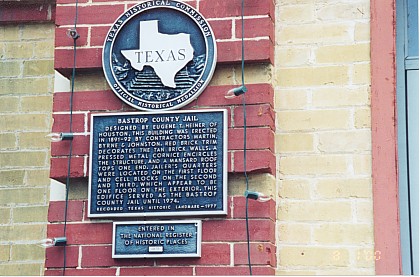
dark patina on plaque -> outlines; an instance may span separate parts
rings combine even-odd
[[[113,227],[112,258],[141,258],[154,257],[201,257],[201,221],[197,220],[184,220],[182,221],[153,221],[131,222],[114,222]]]
[[[227,215],[227,135],[226,110],[195,110],[186,111],[147,113],[93,114],[91,120],[91,134],[89,188],[89,217],[95,217],[201,215]]]

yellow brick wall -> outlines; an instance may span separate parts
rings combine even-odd
[[[327,275],[370,275],[374,273],[375,252],[373,238],[372,191],[371,170],[370,89],[370,0],[345,1],[327,0],[276,0],[276,44],[273,82],[275,89],[277,177],[278,206],[277,217],[278,275],[304,275],[308,274]]]
[[[44,138],[51,130],[52,95],[54,78],[53,62],[54,30],[54,24],[28,24],[24,25],[0,25],[0,202],[0,275],[42,275],[44,268],[45,250],[35,244],[46,236],[46,228],[49,192],[49,151],[50,143]]]

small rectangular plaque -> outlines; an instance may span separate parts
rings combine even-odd
[[[200,220],[178,220],[174,221],[150,221],[128,222],[114,222],[113,227],[113,231],[112,258],[127,258],[170,257],[201,257],[201,236],[202,232]]]
[[[227,111],[219,109],[214,110],[189,110],[165,112],[93,114],[91,120],[89,182],[89,217],[113,217],[202,215],[227,215]]]

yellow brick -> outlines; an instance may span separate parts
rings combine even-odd
[[[276,182],[274,176],[270,174],[253,174],[248,176],[249,189],[252,190],[261,192],[268,196],[275,196],[275,188],[276,190],[275,184]],[[243,174],[230,174],[228,180],[229,178],[228,193],[230,195],[243,195],[246,188],[245,179]]]
[[[11,209],[9,208],[0,208],[0,224],[8,224],[10,221],[10,215]],[[0,254],[0,261],[1,259],[1,252]],[[0,248],[1,250],[1,246],[0,244]]]
[[[51,95],[48,95],[44,96],[34,96],[22,97],[21,100],[21,108],[23,112],[51,112],[52,108],[52,97]]]
[[[316,271],[312,271],[308,270],[307,271],[303,270],[297,270],[289,269],[287,270],[276,270],[276,274],[274,275],[291,276],[312,276],[316,275]]]
[[[289,180],[285,179],[280,181],[279,190],[279,197],[281,198],[298,199],[310,199],[311,195],[311,185],[309,181],[305,180]]]
[[[0,173],[0,184],[6,186],[17,186],[24,185],[25,171],[23,170],[1,170]]]
[[[0,131],[17,131],[21,130],[28,131],[44,131],[48,129],[51,118],[46,114],[20,114],[18,115],[5,115],[0,117]]]
[[[371,167],[372,161],[372,156],[370,155],[365,155],[361,154],[359,155],[353,155],[353,163],[354,173],[357,175],[366,175],[370,176],[372,171]]]
[[[89,73],[91,74],[86,74],[78,75],[75,79],[75,91],[88,91],[105,90],[109,90],[110,88],[103,74],[101,73]]]
[[[282,134],[276,135],[276,153],[293,152],[304,152],[313,151],[314,149],[313,134],[298,133],[300,134],[292,133],[294,134]]]
[[[0,40],[1,42],[10,41],[15,41],[19,40],[19,26],[15,25],[0,25]]]
[[[353,1],[355,2],[343,3],[336,3],[333,5],[325,5],[317,9],[317,18],[322,21],[335,20],[352,20],[370,19],[370,13],[369,2],[363,2],[357,1],[359,2]]]
[[[10,166],[11,167],[22,167],[45,166],[48,155],[48,153],[44,151],[31,152],[23,151],[17,152],[4,152],[0,153],[0,167]]]
[[[347,45],[335,45],[323,46],[319,48],[315,51],[316,59],[317,63],[348,63],[368,61],[370,60],[370,43],[359,43],[361,44]]]
[[[291,156],[281,157],[280,164],[280,172],[285,175],[303,175],[307,176],[316,175],[341,174],[347,173],[347,166],[348,168],[347,160],[345,156],[335,155],[326,155],[318,156],[320,155],[306,156],[295,156]]]
[[[312,107],[336,107],[368,105],[370,104],[370,91],[369,86],[361,86],[356,88],[329,88],[313,89],[312,98]]]
[[[55,26],[52,24],[45,23],[47,24],[27,24],[23,25],[22,32],[22,39],[25,40],[33,40],[31,39],[40,40],[50,40],[54,39],[54,34]]]
[[[279,47],[275,50],[276,54],[276,61],[275,59],[276,65],[280,65],[284,67],[287,66],[302,66],[308,64],[309,64],[311,57],[311,48],[307,47],[286,48],[282,47]]]
[[[337,248],[318,247],[312,246],[290,246],[286,247],[281,247],[279,252],[280,254],[279,256],[280,266],[302,266],[309,267],[307,266],[317,267],[346,266],[350,265],[349,256],[349,252],[347,249],[343,249],[343,247]]]
[[[348,66],[342,65],[334,66],[318,66],[295,68],[283,68],[278,70],[276,74],[278,84],[283,87],[304,87],[315,86],[338,85],[344,85],[349,83]]]
[[[361,41],[369,41],[370,39],[370,26],[369,21],[365,21],[367,22],[356,22],[355,27],[355,35],[354,33],[355,40],[356,42]]]
[[[296,111],[281,111],[277,113],[277,117],[278,127],[283,131],[298,131],[317,130],[340,129],[348,129],[351,124],[351,111],[343,109],[338,109],[336,110],[318,110]]]
[[[308,92],[304,90],[297,90],[291,89],[293,90],[287,89],[277,89],[275,95],[275,107],[284,110],[298,109],[302,109],[307,108],[308,104]]]
[[[24,149],[48,149],[50,146],[51,142],[49,141],[45,138],[48,133],[49,132],[26,132],[24,133],[20,133],[19,136],[19,143],[21,148]]]
[[[0,111],[3,113],[11,112],[15,113],[19,111],[19,98],[17,97],[12,97],[1,95],[1,93],[0,93],[2,101],[0,101]]]
[[[301,23],[310,22],[314,20],[315,16],[314,11],[315,13],[315,8],[312,2],[311,4],[292,5],[288,6],[284,6],[281,8],[279,10],[278,20],[281,22],[284,22],[288,24],[293,23]]]
[[[355,120],[354,127],[357,128],[370,128],[371,124],[371,110],[368,108],[360,108],[355,110]]]
[[[24,64],[23,72],[24,76],[42,76],[50,74],[54,74],[54,64],[53,60],[33,60],[31,61],[24,61],[23,66]]]
[[[354,276],[371,276],[375,275],[375,268],[373,267],[370,269],[366,269],[362,268],[358,269],[359,268],[339,267],[334,267],[336,268],[331,268],[323,270],[319,270],[317,271],[317,275],[326,276]]]
[[[10,246],[8,245],[0,245],[0,262],[4,262],[4,261],[6,262],[10,260]]]
[[[310,224],[288,223],[283,223],[279,225],[278,230],[278,241],[284,243],[297,243],[301,244],[306,243],[310,243],[311,241],[311,226]]]
[[[370,64],[368,63],[364,63],[362,64],[355,64],[353,70],[353,74],[352,83],[355,84],[370,84],[371,82],[371,77]]]
[[[45,170],[39,169],[35,170],[27,170],[26,185],[29,186],[36,187],[49,186],[50,182],[49,175],[49,169]]]
[[[17,189],[2,189],[0,196],[0,203],[5,204],[45,204],[45,198],[46,188],[27,188],[23,189],[19,188]]]
[[[276,35],[281,45],[288,44],[286,45],[291,45],[311,43],[321,43],[325,44],[330,43],[348,43],[352,42],[353,30],[352,23],[321,23],[315,24],[310,23],[306,24],[298,24],[286,26],[282,26],[279,31]]]
[[[51,91],[50,86],[50,80],[47,76],[42,78],[35,78],[13,79],[0,79],[0,96],[3,95],[30,94],[45,94]]]
[[[46,58],[50,58],[50,59],[54,58],[54,41],[52,40],[48,40],[44,41],[34,42],[34,58],[39,58],[41,59]]]
[[[281,203],[278,210],[278,219],[281,220],[306,221],[347,221],[351,220],[352,216],[352,212],[351,203],[347,201],[339,201],[341,202],[333,201],[286,201],[288,202]]]
[[[24,245],[18,244],[14,245],[12,245],[12,261],[32,261],[36,260],[40,261],[44,259],[45,259],[45,249],[42,248],[37,245],[33,244],[26,244]]]
[[[7,43],[5,46],[4,58],[9,59],[30,59],[34,57],[34,45],[33,43],[25,42],[10,42],[12,43]]]
[[[47,222],[47,215],[48,207],[46,206],[26,206],[24,207],[17,207],[13,209],[13,219],[14,223],[20,223],[39,222]]]
[[[0,149],[10,149],[8,150],[16,149],[17,145],[17,138],[15,133],[0,133]]]
[[[373,225],[367,224],[347,224],[339,223],[341,224],[326,223],[314,228],[313,235],[314,241],[321,244],[336,244],[340,245],[345,244],[360,244],[373,243]]]
[[[19,61],[13,61],[11,62],[5,61],[0,62],[2,63],[0,69],[0,78],[9,77],[14,77],[19,75],[20,73],[21,62]]]
[[[371,134],[370,130],[355,130],[357,131],[324,132],[319,134],[319,143],[317,148],[322,152],[333,152],[337,153],[350,152],[362,152],[371,150]]]
[[[315,194],[317,198],[324,199],[350,198],[348,197],[356,198],[372,198],[372,186],[370,178],[361,178],[353,179],[347,178],[345,179],[324,179],[318,180],[316,185]]]
[[[357,201],[355,205],[356,207],[356,216],[357,222],[373,222],[373,203],[370,201]]]
[[[272,77],[272,68],[271,64],[266,64],[260,63],[262,64],[252,64],[245,66],[244,77],[247,84],[249,83],[253,84],[258,83],[271,83]],[[235,78],[236,82],[238,85],[242,83],[241,73],[241,69],[238,65],[235,68]]]
[[[45,238],[46,224],[26,224],[24,225],[2,226],[0,226],[0,241],[30,241],[39,240]]]
[[[41,263],[20,263],[14,264],[10,263],[4,264],[0,264],[0,271],[2,275],[7,276],[27,276],[38,275],[38,276],[42,275],[44,267],[44,262],[39,262]]]
[[[360,247],[354,250],[355,253],[353,254],[356,258],[355,257],[356,262],[355,265],[359,268],[374,268],[376,260],[380,260],[382,257],[382,251],[373,249],[373,246],[369,247]]]

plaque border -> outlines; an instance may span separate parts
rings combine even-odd
[[[228,125],[227,117],[228,113],[226,109],[204,109],[202,110],[187,110],[165,111],[143,112],[133,112],[111,113],[92,113],[90,120],[89,166],[88,173],[89,173],[88,180],[88,211],[87,216],[90,218],[104,218],[127,217],[157,217],[194,216],[202,216],[225,215],[228,213],[227,206],[228,199],[227,195],[228,183],[228,174],[227,170],[228,164]],[[222,187],[223,191],[222,199],[223,201],[223,207],[221,210],[199,211],[193,211],[153,212],[125,213],[117,213],[113,212],[102,214],[91,213],[92,168],[93,136],[93,131],[94,117],[121,115],[151,115],[155,114],[159,115],[166,114],[199,113],[208,113],[211,112],[223,112],[223,171],[222,175],[223,183]]]
[[[202,232],[202,220],[158,220],[156,221],[123,221],[113,222],[113,226],[112,249],[112,258],[160,258],[183,257],[201,257]],[[197,252],[190,254],[129,254],[119,255],[115,254],[116,236],[116,225],[129,225],[152,224],[173,224],[180,224],[191,223],[197,225],[197,234],[196,238],[197,242]]]

